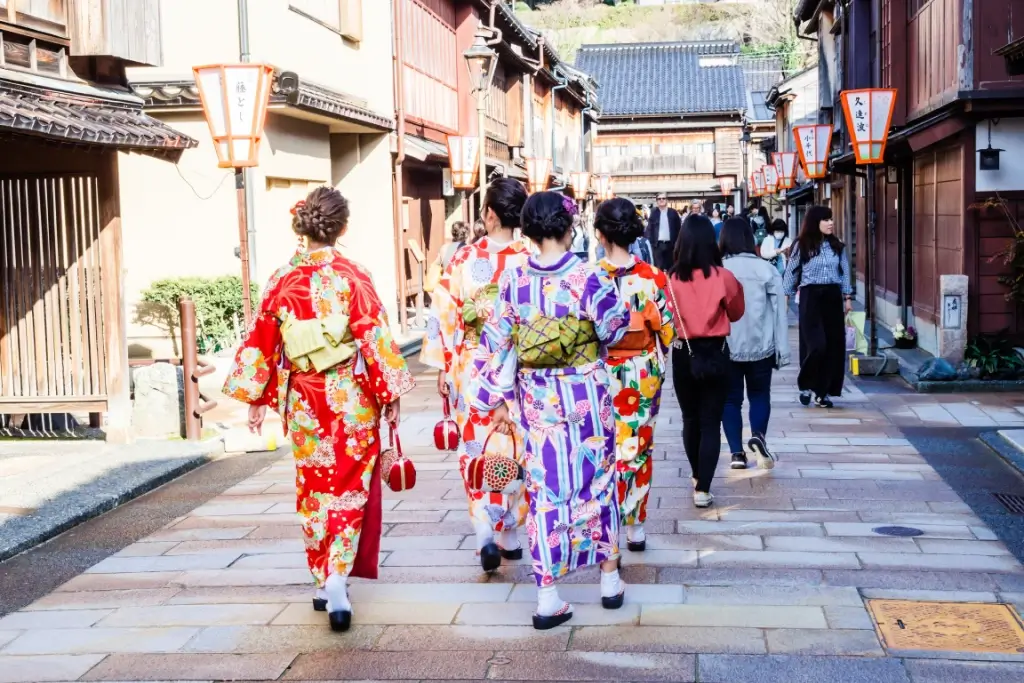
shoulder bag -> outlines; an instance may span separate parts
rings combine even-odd
[[[682,348],[684,344],[690,357],[690,372],[695,379],[702,380],[717,379],[723,377],[728,373],[730,359],[726,340],[722,340],[721,347],[710,338],[695,339],[692,344],[689,340],[682,317],[681,310],[677,303],[671,279],[668,285],[669,294],[672,300],[673,311],[678,330],[682,337],[683,344],[677,339],[673,344],[673,348]]]

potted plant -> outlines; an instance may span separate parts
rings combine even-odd
[[[895,341],[894,346],[899,349],[909,349],[916,348],[917,344],[917,332],[913,326],[905,327],[901,324],[897,324],[893,331]]]

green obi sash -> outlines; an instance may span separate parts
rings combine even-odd
[[[544,368],[577,367],[596,362],[599,358],[599,346],[593,322],[570,317],[558,318],[539,316],[531,320],[520,322],[512,334],[521,365],[528,368]]]
[[[297,320],[289,320],[283,324],[281,330],[284,343],[285,356],[301,371],[306,372],[312,367],[317,372],[322,372],[354,357],[356,352],[349,324],[349,316],[337,314],[323,319]]]
[[[466,300],[462,307],[461,313],[467,332],[473,331],[477,340],[481,335],[485,324],[495,304],[499,291],[497,283],[491,283],[477,290],[470,299]]]

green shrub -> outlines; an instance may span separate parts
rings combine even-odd
[[[213,278],[194,277],[174,278],[155,281],[142,294],[142,302],[136,307],[135,320],[137,324],[151,325],[162,329],[172,337],[175,353],[180,353],[178,346],[180,319],[178,301],[186,295],[195,302],[197,325],[197,342],[200,353],[212,353],[236,344],[235,321],[242,325],[243,313],[241,277],[237,276],[222,276]],[[255,310],[258,300],[258,289],[254,284],[251,288],[251,296]]]
[[[970,340],[965,349],[965,363],[969,366],[978,370],[982,378],[1005,379],[1016,379],[1024,369],[1024,362],[1016,351],[1013,344],[1007,337],[1005,333],[978,335]]]

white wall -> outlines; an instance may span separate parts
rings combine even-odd
[[[1002,118],[992,122],[991,133],[991,144],[993,148],[1005,150],[1000,154],[1000,169],[996,171],[980,171],[980,155],[975,154],[976,172],[976,192],[1015,191],[1024,190],[1024,156],[1020,152],[1024,147],[1024,118]],[[976,150],[986,149],[989,144],[987,121],[978,121],[976,128]]]

